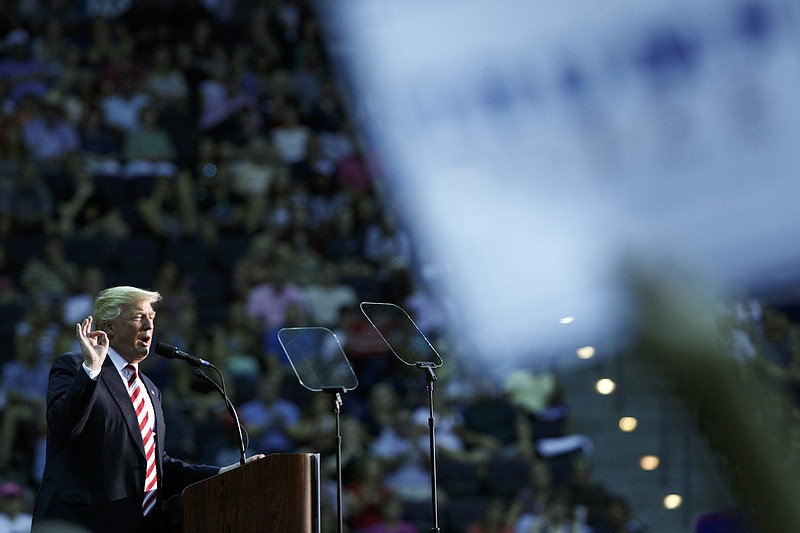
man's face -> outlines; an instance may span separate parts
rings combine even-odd
[[[110,346],[129,362],[137,363],[145,359],[148,355],[154,332],[154,319],[156,314],[149,302],[143,301],[134,305],[123,307],[122,313],[115,319],[109,322],[106,331],[109,337]]]

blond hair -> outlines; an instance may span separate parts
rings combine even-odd
[[[100,292],[95,301],[92,315],[96,324],[100,324],[111,321],[120,316],[124,307],[135,305],[140,302],[144,301],[148,302],[152,305],[160,301],[162,297],[159,292],[146,290],[130,286],[118,286],[108,288]]]

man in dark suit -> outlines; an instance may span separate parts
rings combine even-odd
[[[153,306],[162,298],[158,292],[123,286],[106,289],[97,296],[92,315],[75,327],[82,353],[68,353],[58,357],[51,368],[47,396],[47,444],[45,469],[34,512],[34,526],[48,520],[59,520],[78,524],[93,532],[137,533],[162,531],[163,525],[163,503],[170,495],[179,494],[187,486],[239,465],[224,466],[192,465],[169,456],[164,451],[165,427],[160,390],[145,376],[138,373],[138,364],[148,356],[153,339],[155,312]],[[98,330],[92,330],[93,321],[97,322]],[[258,454],[247,461],[264,457]]]

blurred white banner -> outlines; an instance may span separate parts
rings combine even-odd
[[[363,132],[385,166],[385,193],[427,255],[444,269],[443,288],[458,308],[460,332],[479,351],[511,358],[547,356],[612,337],[630,314],[622,265],[631,260],[657,264],[661,256],[692,267],[727,288],[753,284],[799,264],[800,213],[795,205],[800,195],[800,31],[795,3],[781,0],[609,0],[603,1],[457,0],[346,0],[320,3],[330,47]],[[563,316],[575,317],[568,329],[558,324]]]

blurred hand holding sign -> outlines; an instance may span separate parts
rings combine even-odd
[[[688,266],[726,290],[756,284],[788,269],[800,253],[791,238],[800,230],[800,212],[793,206],[800,195],[800,97],[800,54],[797,7],[791,1],[637,0],[540,2],[524,0],[482,1],[349,0],[319,3],[331,50],[367,141],[383,165],[386,200],[399,211],[419,247],[443,272],[440,288],[454,304],[460,334],[481,354],[526,358],[607,338],[624,326],[631,312],[630,289],[623,266],[632,261],[660,267],[663,259]],[[567,334],[553,324],[566,315],[576,317]]]

